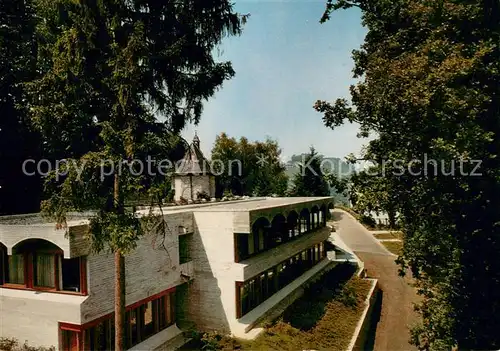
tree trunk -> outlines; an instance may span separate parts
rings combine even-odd
[[[124,329],[125,313],[125,263],[124,256],[119,252],[115,252],[115,312],[115,351],[124,351]]]
[[[117,250],[114,254],[115,274],[115,351],[122,351],[126,348],[124,346],[125,316],[125,259],[121,252]],[[114,204],[116,213],[123,213],[123,208],[120,196],[119,174],[114,174]]]
[[[388,211],[389,223],[390,229],[396,229],[396,215],[395,211],[391,209],[391,210]]]

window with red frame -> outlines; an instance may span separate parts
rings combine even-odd
[[[8,255],[5,246],[0,247],[0,285],[6,287],[21,288],[48,291],[72,292],[82,294],[86,294],[86,261],[85,257],[79,257],[68,259],[64,259],[62,250],[53,244],[44,240],[35,239],[31,239],[18,244],[12,251],[12,255]]]

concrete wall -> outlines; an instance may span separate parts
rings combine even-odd
[[[193,259],[195,279],[189,284],[188,292],[189,302],[187,306],[187,317],[199,330],[214,330],[227,333],[240,331],[247,325],[236,318],[236,281],[244,281],[309,247],[325,240],[329,237],[331,228],[325,227],[298,239],[239,263],[234,263],[234,228],[238,226],[238,222],[233,215],[233,212],[198,212],[194,209],[195,231],[193,237]]]
[[[48,347],[53,346],[58,347],[59,342],[58,321],[79,324],[80,322],[80,305],[87,297],[42,292],[8,289],[0,289],[0,337],[17,338],[21,344],[27,340],[31,347],[35,345]]]
[[[192,243],[193,249],[192,253],[195,278],[189,285],[189,302],[186,313],[187,317],[199,330],[214,330],[230,332],[228,316],[235,316],[235,311],[234,260],[233,216],[231,212],[198,212],[194,211],[195,227]]]

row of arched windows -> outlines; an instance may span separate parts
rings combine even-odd
[[[8,255],[7,248],[0,243],[0,287],[9,287],[21,289],[64,292],[82,294],[86,294],[86,262],[85,257],[68,258],[64,258],[62,249],[50,242],[42,239],[27,239],[17,244],[12,250],[11,255]]]
[[[268,250],[295,239],[303,235],[319,228],[325,227],[328,218],[329,210],[332,206],[323,205],[319,209],[316,205],[310,211],[306,208],[299,212],[291,211],[286,218],[283,214],[278,214],[270,221],[263,217],[257,219],[254,223],[250,234],[235,234],[235,241],[236,246],[235,255],[235,261],[238,262],[261,252]]]

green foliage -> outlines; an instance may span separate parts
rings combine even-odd
[[[27,342],[21,345],[19,344],[18,340],[9,338],[1,337],[0,340],[0,350],[5,351],[54,351],[57,349],[53,346],[48,348],[44,347],[37,347],[29,346]]]
[[[321,164],[321,159],[313,147],[311,147],[310,152],[305,159],[304,164],[300,165],[300,171],[295,176],[293,180],[293,186],[290,192],[290,196],[303,196],[307,197],[322,196],[330,196],[330,191],[329,186],[322,169]]]
[[[276,141],[269,139],[263,142],[256,141],[252,143],[243,137],[238,141],[234,138],[228,137],[225,133],[221,133],[216,139],[211,156],[215,171],[219,174],[218,179],[218,192],[227,195],[269,196],[274,195],[283,196],[287,189],[288,178],[285,173],[285,168],[280,159],[281,151]]]
[[[361,218],[362,221],[373,212],[378,213],[387,213],[389,218],[390,225],[391,229],[396,227],[396,215],[398,203],[396,198],[397,194],[393,189],[392,184],[389,180],[381,175],[385,172],[391,172],[391,168],[383,168],[379,165],[375,165],[366,170],[353,174],[350,179],[349,195],[355,211],[366,216]]]
[[[249,341],[230,338],[217,333],[207,333],[197,342],[183,348],[183,350],[197,350],[205,348],[207,350],[274,350],[278,351],[315,350],[343,350],[347,348],[365,306],[364,302],[370,289],[371,283],[352,276],[357,269],[351,264],[340,264],[324,275],[316,282],[306,288],[304,295],[286,309],[281,319],[271,323],[266,323],[265,330],[254,340]]]
[[[323,21],[328,20],[331,11],[357,6],[361,11],[363,22],[368,31],[363,46],[352,54],[355,62],[354,75],[361,80],[351,88],[351,105],[346,99],[339,99],[333,103],[318,101],[314,108],[322,113],[325,125],[334,129],[346,121],[360,123],[362,136],[374,131],[378,138],[371,142],[362,158],[372,160],[378,168],[386,160],[400,164],[404,172],[394,172],[392,166],[377,177],[367,177],[368,196],[376,195],[381,186],[400,216],[405,242],[400,262],[403,272],[410,268],[416,280],[418,292],[424,298],[418,309],[422,317],[422,325],[413,331],[412,341],[422,350],[477,349],[500,349],[500,259],[500,228],[498,217],[500,210],[500,124],[499,114],[500,96],[500,5],[497,1],[454,1],[394,0],[328,1]],[[481,160],[476,175],[471,174],[477,165],[473,160]],[[451,169],[455,161],[454,175],[444,174]],[[462,169],[457,165],[462,159]]]
[[[59,227],[65,227],[67,212],[91,210],[88,234],[95,251],[109,250],[115,253],[115,269],[124,270],[124,255],[135,248],[137,240],[145,231],[143,225],[152,225],[149,229],[158,231],[164,237],[171,233],[161,214],[161,205],[166,195],[164,172],[142,168],[151,159],[160,162],[164,160],[175,161],[181,139],[178,134],[188,122],[198,123],[203,109],[203,103],[219,89],[224,81],[235,75],[230,62],[216,62],[213,56],[214,50],[225,36],[240,35],[242,17],[233,12],[232,4],[225,0],[205,2],[196,1],[140,0],[77,1],[69,0],[34,0],[37,19],[36,34],[38,49],[39,76],[25,84],[32,125],[41,133],[43,143],[54,157],[67,159],[66,164],[48,177],[46,183],[47,198],[42,205],[43,214],[56,220]],[[117,275],[115,301],[116,350],[123,348],[124,322],[124,295],[125,278]],[[160,213],[150,210],[149,215],[141,218],[123,203],[138,194],[151,198],[151,205],[160,205]]]
[[[30,103],[31,121],[42,134],[47,149],[68,161],[58,172],[64,175],[53,173],[46,179],[46,191],[49,196],[42,206],[43,212],[64,226],[67,211],[93,210],[89,235],[97,251],[109,246],[112,251],[128,252],[133,249],[135,240],[143,233],[138,217],[124,209],[124,202],[140,194],[151,200],[151,204],[159,204],[170,195],[164,175],[138,168],[139,163],[146,164],[147,159],[177,161],[182,155],[185,147],[178,133],[188,121],[198,122],[202,111],[202,102],[210,97],[234,72],[229,62],[217,62],[212,58],[213,50],[226,35],[239,35],[242,17],[233,12],[231,4],[223,0],[210,3],[157,1],[135,1],[77,2],[66,0],[35,0],[37,16],[42,19],[37,25],[38,47],[38,61],[46,64],[44,73],[26,85]]]
[[[377,224],[374,218],[369,215],[363,214],[359,216],[359,222],[365,226],[366,227],[371,229],[375,228]]]

